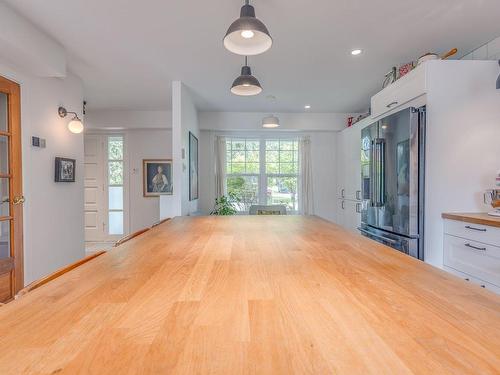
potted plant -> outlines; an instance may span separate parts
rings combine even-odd
[[[232,215],[236,215],[237,211],[233,203],[237,203],[239,200],[237,196],[231,192],[227,195],[229,196],[224,196],[224,195],[220,197],[215,199],[215,205],[211,215],[225,216]]]

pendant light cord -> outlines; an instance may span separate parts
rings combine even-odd
[[[249,5],[249,0],[245,0],[245,5]]]

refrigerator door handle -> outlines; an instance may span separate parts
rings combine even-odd
[[[399,244],[399,242],[395,240],[387,238],[387,237],[381,235],[375,234],[362,228],[358,227],[357,229],[361,232],[369,236],[373,236],[374,237],[382,240],[394,245]]]

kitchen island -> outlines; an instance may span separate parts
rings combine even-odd
[[[390,374],[498,374],[500,367],[500,297],[413,258],[315,217],[287,216],[238,216],[234,217],[190,217],[175,218],[120,246],[19,299],[0,308],[0,374],[213,374]]]

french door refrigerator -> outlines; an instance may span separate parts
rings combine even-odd
[[[361,159],[362,203],[360,233],[368,237],[385,244],[414,257],[423,260],[424,256],[423,246],[424,202],[425,113],[425,107],[417,108],[412,107],[390,115],[363,129],[361,136]]]

